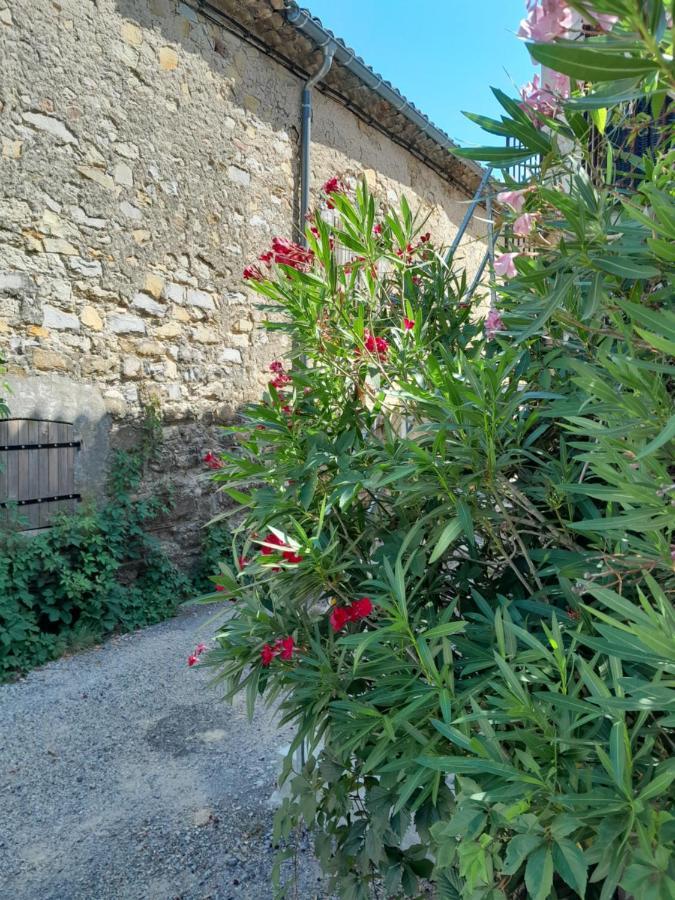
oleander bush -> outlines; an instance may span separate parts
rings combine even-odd
[[[532,8],[523,28],[533,56],[556,71],[547,84],[532,83],[518,101],[498,93],[506,114],[500,121],[477,117],[491,133],[516,137],[521,148],[486,147],[460,153],[504,168],[539,154],[540,166],[528,182],[516,183],[504,173],[500,216],[509,244],[495,261],[496,301],[484,315],[481,298],[468,296],[460,258],[446,259],[402,197],[399,210],[380,207],[363,183],[353,194],[332,178],[323,189],[332,224],[318,210],[307,228],[307,249],[280,239],[244,274],[269,310],[268,328],[291,336],[289,360],[273,363],[265,397],[245,410],[236,451],[222,455],[215,479],[236,505],[231,547],[215,580],[235,608],[203,664],[212,665],[229,698],[244,692],[250,712],[259,699],[277,705],[280,723],[293,723],[296,735],[283,769],[288,793],[276,818],[276,836],[282,842],[304,825],[314,833],[317,855],[342,898],[418,896],[428,884],[444,900],[588,897],[666,900],[675,896],[672,801],[675,650],[673,606],[675,499],[673,379],[675,368],[673,145],[667,116],[672,80],[672,39],[663,2],[618,0],[563,4],[551,1]],[[646,118],[665,125],[643,155],[616,134],[639,134]],[[573,41],[572,9],[585,15],[587,40]],[[337,244],[353,254],[347,264],[338,262]]]

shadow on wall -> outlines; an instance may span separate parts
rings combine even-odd
[[[302,80],[227,29],[217,26],[187,4],[176,0],[113,0],[116,11],[123,19],[159,34],[168,47],[178,48],[177,69],[181,66],[181,53],[189,54],[193,62],[205,63],[230,91],[219,90],[233,107],[247,110],[274,130],[288,132],[293,146],[294,196],[293,208],[298,210],[300,106]],[[414,156],[332,99],[315,90],[315,110],[312,142],[317,147],[312,170],[318,182],[340,171],[354,167],[372,171],[395,183],[399,189],[410,188],[418,197],[418,202],[439,207],[455,229],[460,226],[469,198],[456,187],[428,168]],[[469,230],[469,236],[484,238],[485,224],[475,220]],[[186,115],[198,114],[197,107],[184,107]],[[318,171],[323,160],[325,171]],[[206,89],[202,78],[201,89]]]
[[[75,489],[85,497],[101,497],[104,493],[111,421],[99,391],[93,387],[73,381],[63,376],[51,375],[22,377],[9,375],[4,377],[11,390],[8,400],[11,418],[39,419],[72,423],[75,429],[75,437],[81,441],[81,452],[76,455],[75,478]]]

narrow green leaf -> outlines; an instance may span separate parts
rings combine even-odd
[[[449,522],[442,531],[430,558],[429,563],[431,564],[440,558],[450,544],[461,534],[463,529],[459,518],[457,517]]]
[[[617,53],[599,49],[575,42],[559,42],[554,44],[550,43],[527,43],[527,48],[534,59],[557,72],[567,75],[577,80],[593,82],[605,82],[642,76],[652,73],[658,69],[658,65],[655,61],[639,57],[626,57],[625,52]]]

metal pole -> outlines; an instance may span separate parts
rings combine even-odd
[[[492,171],[492,167],[488,167],[485,171],[473,198],[466,211],[464,218],[446,255],[446,263],[450,263],[466,231],[475,210],[480,201],[483,191],[488,183]]]
[[[323,55],[322,64],[317,73],[308,79],[302,89],[301,114],[300,194],[300,209],[299,232],[301,242],[306,245],[305,231],[306,217],[309,210],[309,195],[311,148],[312,96],[312,89],[328,72],[332,64],[336,46],[332,41],[322,47]]]

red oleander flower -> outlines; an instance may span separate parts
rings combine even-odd
[[[405,330],[411,330],[414,328],[415,324],[414,320],[412,320],[407,317],[403,319],[403,325]]]
[[[330,624],[334,631],[337,632],[341,630],[350,620],[350,614],[347,607],[343,607],[335,606],[332,610],[329,618]]]
[[[383,230],[382,225],[381,223],[377,223],[374,227],[372,232],[376,235],[380,236],[381,235]]]
[[[265,544],[274,545],[273,547],[263,545],[260,549],[261,554],[265,556],[271,555],[276,552],[280,552],[274,549],[274,547],[286,547],[282,539],[273,533],[269,533],[265,539]]]
[[[274,649],[269,644],[265,644],[261,650],[261,659],[263,667],[268,667],[274,659],[275,653]]]
[[[292,378],[287,374],[283,372],[278,374],[277,374],[275,378],[269,381],[268,384],[278,390],[283,388],[291,382]]]
[[[335,205],[329,195],[345,192],[345,188],[341,181],[338,177],[332,177],[323,184],[322,188],[322,192],[328,196],[327,205],[328,209],[334,209]]]
[[[322,192],[326,194],[337,193],[344,192],[344,187],[342,183],[338,177],[332,177],[326,181],[322,187]]]
[[[351,608],[351,621],[358,621],[368,616],[372,613],[373,607],[372,601],[369,598],[365,597],[353,602]]]
[[[275,647],[279,655],[280,659],[287,661],[292,659],[294,651],[296,650],[294,639],[292,636],[277,639]]]
[[[217,592],[223,592],[226,590],[225,586],[218,584],[216,584],[215,588]]]
[[[258,266],[254,265],[249,265],[244,268],[243,274],[243,278],[246,280],[263,281],[264,277]]]
[[[203,458],[203,462],[210,468],[214,470],[222,469],[223,465],[221,460],[210,451],[205,454]]]
[[[250,560],[244,556],[240,555],[237,560],[238,566],[240,570],[242,570],[249,564]]]
[[[341,630],[344,626],[350,622],[356,622],[372,614],[373,606],[372,602],[369,598],[365,597],[355,601],[349,606],[340,607],[336,605],[332,610],[329,619],[332,629],[337,632]]]
[[[187,662],[188,666],[191,667],[198,663],[198,657],[193,654],[188,657]]]
[[[367,329],[364,333],[364,346],[367,351],[373,354],[377,354],[381,360],[385,359],[387,355],[389,347],[388,341],[383,338],[374,336]]]
[[[266,264],[270,268],[273,258],[273,253],[271,250],[264,253],[259,256],[259,260]]]
[[[420,242],[424,244],[429,242],[431,238],[431,234],[429,231],[420,237]]]
[[[280,374],[284,372],[284,366],[282,362],[278,360],[274,360],[269,366],[269,371],[275,374]]]
[[[272,241],[272,249],[274,261],[279,264],[282,264],[294,268],[299,271],[307,271],[310,267],[314,259],[314,252],[295,243],[279,237],[275,237]]]
[[[303,556],[299,555],[292,550],[288,550],[283,552],[283,558],[288,562],[293,564],[297,564],[303,561]]]

